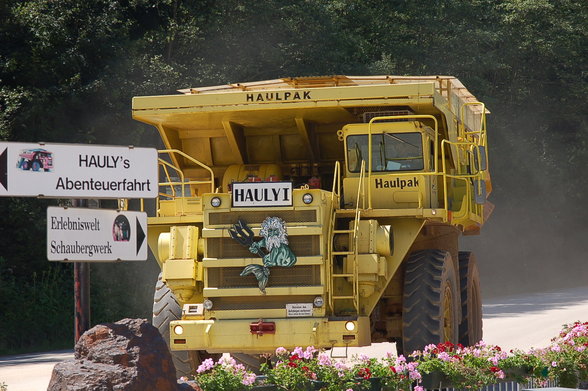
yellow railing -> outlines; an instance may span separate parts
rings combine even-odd
[[[476,208],[480,210],[474,210],[471,205],[472,201],[472,196],[470,190],[470,180],[478,181],[478,190],[481,191],[483,182],[482,172],[477,166],[476,168],[473,164],[467,165],[477,171],[473,173],[467,173],[447,174],[445,151],[444,145],[465,146],[470,147],[470,152],[472,148],[477,155],[479,164],[481,164],[481,158],[482,158],[478,144],[471,142],[452,142],[448,140],[441,140],[441,152],[443,181],[444,197],[444,207],[447,213],[449,209],[448,204],[449,197],[448,196],[448,183],[447,178],[465,181],[466,194],[465,196],[466,208],[462,208],[464,212],[473,211],[481,217],[482,212],[480,208]],[[454,218],[460,218],[466,216],[458,215],[454,215]]]
[[[341,174],[341,170],[339,161],[336,161],[335,164],[332,189],[331,194],[331,201],[334,209],[338,209],[340,204]]]
[[[160,165],[163,168],[167,181],[158,183],[160,187],[170,187],[170,193],[158,193],[162,196],[174,199],[177,198],[175,186],[181,186],[181,193],[180,197],[186,197],[186,194],[185,190],[186,186],[195,185],[210,184],[210,193],[214,193],[214,173],[211,168],[187,154],[179,150],[173,149],[158,150],[159,154],[169,154],[171,161],[178,161],[172,157],[176,154],[183,157],[208,171],[210,175],[210,180],[192,180],[186,181],[184,174],[181,168],[170,163],[161,158],[158,159]],[[169,167],[178,173],[180,181],[173,180],[169,172]]]

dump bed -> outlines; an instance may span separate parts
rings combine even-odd
[[[343,153],[336,134],[345,124],[363,122],[369,113],[403,113],[428,114],[447,118],[440,122],[440,134],[451,141],[457,141],[458,135],[454,118],[469,131],[479,131],[483,120],[482,113],[484,106],[473,103],[477,100],[456,78],[445,76],[330,76],[290,78],[180,90],[181,94],[174,95],[135,97],[133,101],[133,118],[157,127],[167,148],[181,150],[212,168],[216,175],[222,175],[230,164],[244,164],[276,163],[284,168],[301,163],[332,167],[334,160],[343,160]],[[188,177],[197,178],[208,175],[202,169],[185,160],[176,162]]]

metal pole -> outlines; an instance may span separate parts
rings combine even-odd
[[[85,262],[75,262],[74,267],[74,342],[77,343],[83,333],[90,328],[90,265]],[[72,200],[72,206],[77,207],[87,207],[87,200]]]

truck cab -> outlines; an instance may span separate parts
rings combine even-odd
[[[359,184],[363,163],[364,176],[370,177],[368,184],[372,197],[372,208],[383,209],[438,208],[438,195],[436,165],[437,158],[436,137],[435,130],[419,121],[404,119],[396,119],[393,123],[383,117],[382,122],[363,124],[351,124],[344,126],[341,132],[345,145],[346,156],[343,186],[346,206],[351,207],[357,202],[355,192]],[[372,156],[371,163],[367,156]]]

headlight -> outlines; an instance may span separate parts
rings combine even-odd
[[[183,331],[183,327],[180,325],[176,325],[173,330],[176,335],[182,335],[184,330]]]
[[[308,193],[307,193],[303,195],[302,199],[304,203],[305,204],[309,204],[313,202],[313,198],[312,194]]]
[[[213,197],[211,200],[211,205],[216,208],[217,206],[218,208],[221,204],[221,199],[218,197]]]
[[[205,301],[204,299],[203,305],[206,310],[211,310],[213,306],[213,302],[210,300],[206,299]]]
[[[322,296],[317,296],[316,298],[315,296],[314,303],[313,301],[315,307],[319,308],[323,306],[324,304],[324,300]]]
[[[353,331],[355,328],[355,323],[351,321],[349,321],[345,323],[345,327],[347,331]]]

